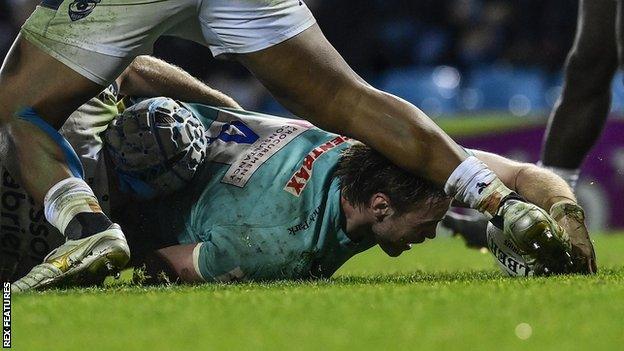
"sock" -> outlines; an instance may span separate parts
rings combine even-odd
[[[580,174],[580,169],[576,169],[564,168],[548,166],[544,165],[540,160],[537,165],[554,173],[560,177],[574,190],[575,190]]]
[[[474,156],[470,156],[459,165],[453,172],[445,184],[445,192],[458,200],[483,213],[491,216],[495,215],[499,207],[501,200],[513,192],[503,184],[497,176],[481,161]]]
[[[83,179],[77,178],[67,178],[54,185],[47,193],[44,200],[44,211],[46,219],[65,236],[68,240],[75,240],[87,237],[107,229],[112,223],[102,211],[93,192]]]

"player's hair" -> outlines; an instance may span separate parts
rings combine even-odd
[[[367,206],[374,193],[384,193],[389,197],[392,206],[400,215],[414,208],[420,201],[425,199],[440,200],[448,197],[443,190],[424,178],[412,174],[400,168],[375,150],[363,144],[358,143],[343,152],[334,176],[340,178],[342,196],[354,206]]]

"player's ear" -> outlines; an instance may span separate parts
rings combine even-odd
[[[386,217],[390,215],[394,212],[391,206],[391,203],[389,198],[386,194],[382,193],[376,193],[371,196],[370,204],[370,208],[374,215],[376,219],[380,222]]]

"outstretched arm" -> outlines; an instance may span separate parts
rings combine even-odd
[[[148,97],[157,96],[164,96],[185,101],[200,103],[208,105],[228,107],[242,109],[240,105],[230,97],[219,91],[211,88],[180,68],[167,63],[159,59],[148,56],[139,56],[132,63],[120,76],[116,81],[122,95],[128,95]]]
[[[145,268],[146,279],[145,283],[150,284],[157,284],[165,282],[194,283],[204,282],[204,280],[195,268],[194,251],[199,244],[189,244],[185,245],[176,245],[164,248],[154,251],[146,256],[144,260],[139,265],[143,264]]]
[[[584,267],[578,271],[592,273],[597,271],[595,252],[584,222],[584,212],[577,202],[572,190],[565,181],[553,173],[532,164],[516,162],[497,155],[480,151],[475,151],[475,155],[490,167],[508,187],[522,195],[527,201],[531,202],[548,211],[569,236],[572,247],[572,253],[575,263]]]
[[[537,205],[545,210],[549,211],[553,205],[561,201],[566,201],[572,203],[576,203],[576,198],[572,190],[562,178],[547,170],[539,167],[533,164],[514,161],[498,155],[476,150],[474,152],[475,156],[485,163],[488,167],[494,171],[506,186],[520,194],[528,201]]]
[[[558,201],[567,200],[575,204],[575,197],[571,190],[564,181],[553,173],[532,164],[516,162],[498,155],[477,150],[473,150],[474,154],[491,168],[506,186],[515,191],[529,201],[548,211]],[[444,226],[463,236],[469,246],[478,248],[486,246],[486,229],[488,221],[485,216],[477,215],[464,215],[449,211],[442,222]],[[455,202],[453,206],[466,207],[463,203]]]

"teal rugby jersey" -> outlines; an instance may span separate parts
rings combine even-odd
[[[186,104],[201,119],[208,131],[209,141],[207,162],[198,173],[188,188],[157,205],[157,226],[164,235],[174,235],[180,244],[200,243],[194,251],[195,268],[206,281],[292,279],[330,276],[353,255],[371,247],[373,243],[352,243],[343,230],[344,220],[340,204],[339,181],[331,176],[339,160],[341,151],[350,146],[351,139],[323,131],[304,121],[287,119],[250,112]]]

